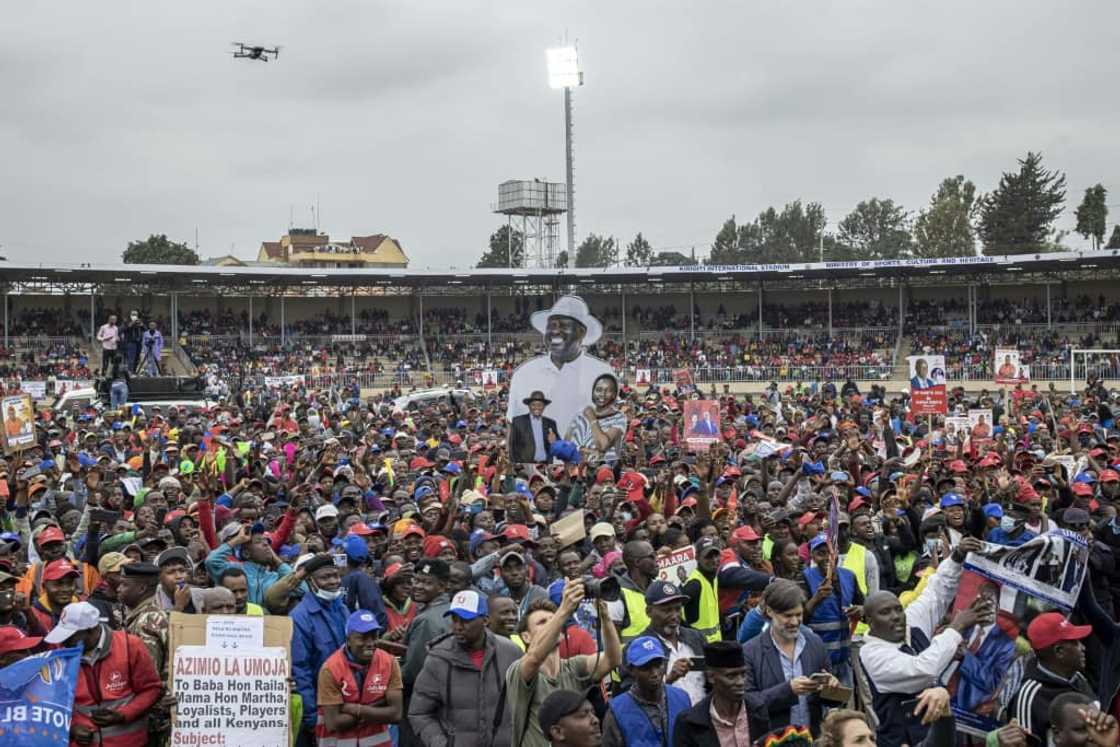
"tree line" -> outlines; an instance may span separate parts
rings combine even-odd
[[[830,231],[826,230],[828,223],[821,203],[796,200],[779,209],[772,206],[750,221],[739,222],[734,214],[723,223],[710,244],[706,264],[740,264],[954,257],[976,255],[978,246],[984,255],[1013,255],[1066,250],[1062,243],[1066,234],[1053,226],[1064,210],[1066,195],[1066,174],[1044,168],[1041,154],[1028,152],[1015,170],[1003,173],[997,187],[987,194],[979,194],[973,182],[958,174],[942,181],[926,206],[914,213],[888,198],[872,197],[861,202]],[[581,242],[574,258],[574,267],[645,266],[692,264],[697,259],[674,252],[656,252],[640,232],[624,248],[615,238],[592,233]],[[1120,225],[1116,225],[1105,244],[1108,216],[1107,189],[1099,183],[1087,189],[1076,212],[1076,232],[1092,243],[1093,248],[1120,249]],[[477,267],[521,267],[525,259],[524,236],[507,225],[493,233]],[[567,252],[560,252],[555,266],[569,267]]]

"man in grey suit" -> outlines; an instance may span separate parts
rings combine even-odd
[[[516,463],[534,463],[548,461],[551,442],[560,439],[555,420],[543,416],[545,408],[551,403],[540,390],[532,392],[523,402],[530,410],[526,414],[515,416],[511,422],[510,433],[510,452],[512,461]]]

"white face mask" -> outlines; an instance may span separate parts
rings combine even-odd
[[[341,588],[333,591],[329,591],[317,588],[314,591],[315,596],[321,600],[327,602],[332,602],[338,599],[342,596],[343,592]]]
[[[1001,517],[1000,524],[1001,529],[1006,532],[1010,532],[1015,529],[1016,521],[1014,517],[1006,515]]]

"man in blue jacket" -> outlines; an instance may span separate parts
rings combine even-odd
[[[316,687],[320,670],[326,660],[346,642],[346,624],[349,614],[342,596],[343,592],[339,570],[330,555],[320,554],[300,565],[307,575],[308,592],[290,614],[293,626],[291,651],[293,676],[299,693],[303,701],[303,721],[296,747],[309,747],[313,742],[317,713]]]
[[[664,647],[658,639],[650,636],[641,636],[631,641],[626,650],[626,663],[633,677],[633,685],[629,690],[611,700],[602,728],[602,747],[661,747],[671,742],[677,719],[687,713],[691,707],[688,694],[676,686],[664,684],[667,658]]]
[[[216,585],[224,570],[231,565],[238,565],[244,570],[248,585],[248,602],[263,606],[265,593],[270,586],[291,573],[291,567],[280,561],[273,551],[268,538],[262,530],[254,532],[249,528],[233,522],[224,526],[218,538],[223,542],[205,558],[205,566]]]

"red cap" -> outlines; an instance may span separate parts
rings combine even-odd
[[[1079,640],[1084,639],[1092,633],[1092,627],[1088,625],[1079,626],[1071,624],[1060,612],[1048,612],[1039,615],[1032,620],[1027,630],[1027,636],[1033,648],[1038,651],[1048,648],[1062,641]]]
[[[52,581],[61,579],[70,576],[76,577],[80,575],[77,569],[68,560],[62,559],[50,562],[45,566],[42,577],[46,581]]]
[[[978,462],[978,466],[983,468],[999,466],[1002,462],[1001,458],[995,452],[989,452]]]
[[[1114,470],[1110,469],[1105,469],[1099,474],[1098,481],[1101,482],[1115,482],[1120,481],[1120,473],[1118,473]]]
[[[855,512],[860,508],[867,505],[867,501],[861,496],[856,496],[848,505],[847,511],[850,515]],[[804,521],[804,515],[799,520],[799,525],[803,519]]]
[[[639,495],[645,486],[645,479],[640,473],[632,472],[625,472],[619,479],[616,484],[617,488],[628,494],[637,492]]]
[[[666,460],[664,456],[660,454],[658,454],[649,459],[649,465],[652,466],[656,464],[660,464],[665,462]]]
[[[948,468],[951,472],[958,473],[966,473],[970,470],[963,460],[958,459],[951,461]]]
[[[803,528],[809,524],[809,523],[818,518],[815,512],[807,512],[801,516],[798,520],[798,524],[800,528]]]
[[[527,542],[532,543],[528,527],[522,524],[512,524],[505,527],[501,535],[509,542]]]
[[[54,541],[65,542],[65,537],[61,529],[55,526],[49,526],[37,535],[36,544],[41,547],[44,544]]]
[[[737,527],[731,535],[731,540],[736,541],[758,541],[761,539],[755,530],[749,525]]]
[[[365,536],[370,536],[376,534],[376,530],[372,529],[365,522],[358,522],[352,525],[348,531],[348,535]]]
[[[410,471],[415,471],[435,467],[434,463],[422,456],[417,456],[410,461],[409,466]]]
[[[614,477],[614,471],[608,466],[602,466],[595,472],[595,481],[597,485],[608,481],[613,481]]]
[[[39,645],[42,641],[42,637],[32,637],[25,634],[20,628],[10,625],[0,626],[0,654],[27,650]]]
[[[452,542],[445,537],[438,535],[430,535],[424,539],[423,548],[424,557],[432,558],[436,558],[447,548],[453,548]]]
[[[403,570],[403,563],[393,563],[384,569],[383,578],[387,579],[391,578],[399,573]]]
[[[1089,484],[1081,482],[1074,482],[1070,488],[1075,495],[1084,496],[1092,496],[1094,493],[1093,489]]]

